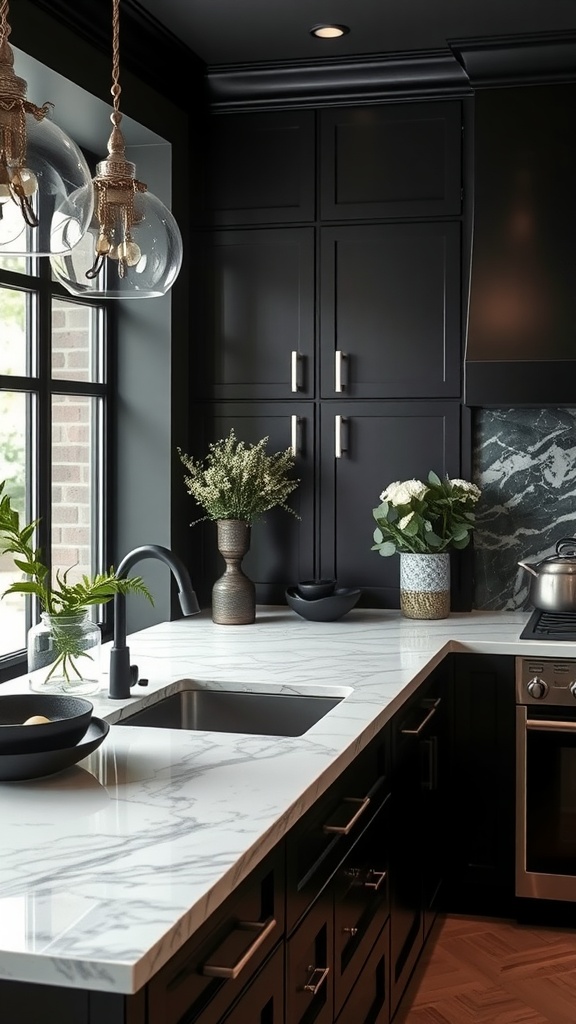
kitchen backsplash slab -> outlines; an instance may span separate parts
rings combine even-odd
[[[528,599],[529,575],[517,565],[519,559],[537,560],[553,553],[556,542],[563,537],[576,535],[576,408],[547,408],[479,409],[473,411],[473,480],[483,490],[477,511],[477,526],[474,536],[475,566],[474,607],[478,609],[507,610],[531,608]]]

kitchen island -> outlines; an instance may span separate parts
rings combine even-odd
[[[114,723],[185,677],[214,688],[263,691],[268,687],[288,693],[326,693],[345,698],[304,735],[292,738],[113,726],[101,748],[77,766],[43,780],[0,784],[2,855],[0,863],[0,977],[10,980],[128,995],[141,989],[255,868],[450,652],[571,657],[575,644],[519,641],[527,613],[469,613],[434,621],[409,621],[395,611],[357,609],[335,623],[312,623],[296,617],[285,607],[260,608],[252,626],[216,626],[207,614],[152,627],[129,637],[131,658],[150,682],[127,701],[109,701],[104,673],[101,692],[92,697],[95,715]],[[26,692],[27,676],[4,684],[2,693]]]

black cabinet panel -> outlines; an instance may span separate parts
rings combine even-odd
[[[275,399],[312,395],[314,386],[314,234],[311,228],[287,228],[220,232],[216,232],[206,244],[204,273],[206,277],[207,315],[203,338],[197,352],[202,371],[196,380],[196,391],[215,398]]]
[[[0,998],[2,1007],[0,1015],[3,1024],[37,1024],[41,1020],[48,1022],[57,1021],[61,1024],[88,1024],[88,993],[82,990],[60,989],[46,985],[12,981],[0,981]]]
[[[461,136],[462,114],[460,101],[449,102],[412,103],[321,111],[321,217],[325,219],[444,216],[461,213]]]
[[[316,902],[286,943],[286,1024],[333,1024],[333,986],[332,979],[333,945],[332,906],[330,897]]]
[[[397,557],[384,558],[371,550],[375,525],[371,512],[379,503],[379,494],[392,481],[413,477],[425,479],[430,469],[456,478],[459,474],[459,436],[460,411],[458,403],[413,402],[409,403],[343,402],[323,402],[321,425],[321,454],[323,465],[320,542],[321,576],[336,577],[342,586],[363,587],[363,600],[372,606],[399,607],[399,561]],[[341,457],[334,457],[339,437],[342,450]]]
[[[315,114],[311,111],[217,115],[210,120],[210,171],[205,204],[216,224],[228,225],[290,222],[310,220],[314,218],[315,174]]]
[[[338,1024],[389,1024],[389,922],[387,922],[373,948],[343,1009],[337,1019]]]
[[[271,957],[242,995],[231,1011],[225,1018],[222,1024],[245,1024],[249,1021],[253,1024],[283,1024],[284,1018],[284,949],[282,944]],[[212,1024],[209,1020],[205,1020],[203,1015],[201,1024]]]
[[[238,403],[218,403],[200,411],[199,434],[202,440],[194,454],[202,456],[208,449],[208,444],[228,435],[232,427],[238,439],[251,445],[268,436],[267,452],[271,454],[287,449],[295,442],[297,453],[293,476],[300,482],[287,501],[299,518],[280,508],[271,509],[252,526],[250,550],[243,560],[242,568],[256,586],[257,603],[285,603],[284,592],[286,587],[314,575],[314,507],[313,470],[315,451],[314,408],[312,403]],[[217,550],[216,525],[210,521],[194,526],[196,554],[191,564],[202,565],[203,590],[199,587],[202,603],[209,603],[212,585],[224,571],[225,565]],[[201,517],[202,511],[190,498],[191,520]]]
[[[335,366],[336,350],[344,354],[342,377],[344,394],[352,397],[375,398],[398,397],[458,397],[460,390],[461,321],[460,316],[460,225],[456,223],[426,223],[422,224],[344,226],[324,229],[322,235],[321,274],[321,333],[322,367],[321,389],[323,397],[333,397],[337,387]]]

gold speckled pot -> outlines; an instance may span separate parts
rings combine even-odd
[[[450,564],[448,552],[419,554],[400,553],[400,605],[403,616],[414,619],[437,619],[447,617],[450,611]]]
[[[232,625],[249,624],[255,622],[255,588],[253,583],[244,573],[241,567],[241,563],[250,546],[251,527],[249,523],[239,520],[217,520],[218,548],[226,563],[225,573],[215,582],[212,592],[212,618],[215,623]]]

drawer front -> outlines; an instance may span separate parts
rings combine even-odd
[[[339,865],[364,828],[374,808],[374,800],[388,784],[387,773],[388,745],[383,742],[367,749],[304,817],[287,838],[287,890],[289,894],[286,915],[286,931],[290,932],[330,880]]]
[[[282,947],[279,947],[241,996],[225,1019],[222,1024],[284,1024],[284,952]]]
[[[313,906],[288,941],[286,953],[286,1024],[313,1024],[333,1024],[333,980],[332,976],[333,948],[332,899],[320,899]]]
[[[246,984],[255,974],[283,934],[284,922],[283,858],[280,856],[260,867],[223,906],[158,973],[148,986],[148,1024],[191,1024],[209,1008],[209,1017],[219,1020],[237,998]]]
[[[389,923],[387,922],[379,936],[341,1012],[337,1018],[337,1024],[388,1024],[390,1017],[389,984]]]
[[[334,989],[335,1011],[337,1016],[346,999],[362,965],[389,915],[389,811],[390,799],[389,794],[384,803],[380,806],[338,870],[334,880]]]

